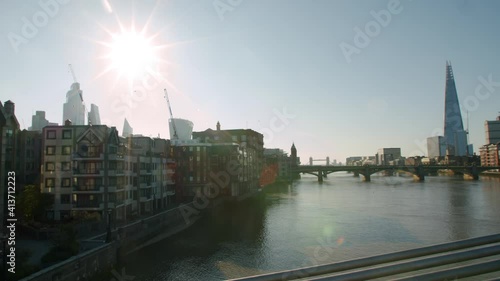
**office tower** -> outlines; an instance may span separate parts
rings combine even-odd
[[[446,65],[446,75],[445,98],[445,109],[444,132],[444,137],[447,148],[447,152],[449,155],[464,156],[471,154],[468,150],[467,133],[464,129],[458,97],[451,63],[447,60]]]
[[[170,139],[175,139],[174,134],[174,121],[175,123],[175,128],[177,135],[177,139],[180,140],[190,140],[192,136],[193,126],[194,126],[193,122],[190,121],[185,119],[177,118],[170,118],[169,121],[169,125]]]
[[[496,120],[492,121],[485,121],[485,128],[486,144],[496,144],[500,142],[500,116],[498,116]]]
[[[27,130],[32,131],[37,131],[41,132],[44,126],[50,126],[59,125],[56,123],[52,123],[47,120],[46,117],[45,111],[36,111],[35,115],[32,116],[32,126]]]
[[[401,149],[399,148],[382,148],[380,149],[379,149],[377,154],[376,157],[376,164],[379,165],[390,165],[394,164],[399,161],[400,161],[401,157]]]
[[[66,97],[66,102],[63,106],[63,118],[62,123],[65,124],[65,121],[69,119],[72,123],[72,125],[84,125],[85,121],[85,107],[83,103],[83,98],[82,91],[80,88],[80,84],[75,82],[71,85],[71,89],[67,92]]]
[[[446,155],[446,144],[445,140],[443,136],[433,136],[435,137],[431,137],[427,138],[427,143],[428,157],[430,158],[441,157]]]
[[[91,109],[88,115],[89,126],[90,125],[101,125],[101,121],[100,117],[99,110],[98,106],[94,104],[91,104]]]
[[[122,134],[123,137],[128,137],[133,135],[133,129],[130,125],[127,119],[125,118],[124,120],[124,124]]]

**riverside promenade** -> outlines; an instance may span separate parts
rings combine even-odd
[[[147,217],[125,225],[114,228],[111,232],[111,242],[106,243],[106,237],[107,233],[102,233],[86,239],[80,240],[81,246],[85,251],[64,261],[58,263],[43,269],[21,280],[46,281],[57,280],[61,281],[68,280],[86,280],[110,271],[120,265],[122,258],[138,250],[174,235],[190,227],[198,220],[200,216],[192,216],[187,221],[184,217],[182,208],[193,208],[190,203]]]

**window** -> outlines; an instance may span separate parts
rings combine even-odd
[[[88,146],[88,156],[91,157],[96,157],[100,156],[100,147],[98,146]]]
[[[61,186],[64,187],[70,187],[71,183],[71,179],[69,178],[62,178],[61,182]]]
[[[72,131],[70,130],[63,130],[63,139],[71,139],[72,137]]]
[[[71,163],[69,162],[61,162],[61,170],[64,171],[69,171],[71,168]]]
[[[60,201],[61,204],[70,204],[70,195],[68,194],[61,194]]]
[[[54,187],[55,185],[55,179],[53,178],[46,178],[45,181],[45,187],[47,188]]]
[[[63,146],[62,149],[62,154],[65,155],[70,155],[71,153],[71,146]]]
[[[232,141],[235,142],[237,142],[238,137],[235,135],[232,136]]]
[[[55,139],[56,137],[56,131],[54,130],[47,130],[47,136],[46,134],[47,139]]]
[[[46,171],[55,171],[55,163],[53,162],[46,162],[45,167],[46,167]]]
[[[46,155],[54,155],[55,153],[55,146],[46,146]]]

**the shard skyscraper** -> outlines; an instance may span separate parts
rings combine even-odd
[[[451,62],[447,61],[446,64],[446,75],[445,98],[445,107],[444,130],[444,136],[447,148],[447,154],[457,156],[465,156],[469,155],[468,150],[467,133],[464,129],[460,107],[455,82]]]

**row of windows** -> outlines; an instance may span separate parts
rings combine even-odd
[[[46,162],[45,165],[45,170],[49,172],[54,171],[56,171],[56,166],[55,162]],[[69,162],[61,162],[60,170],[63,171],[70,171],[71,169],[71,163]]]
[[[84,204],[87,203],[98,203],[99,199],[99,197],[95,195],[89,194],[73,194],[73,202],[79,202]],[[129,192],[125,194],[121,193],[116,194],[109,194],[109,199],[112,203],[113,202],[117,200],[122,201],[126,195],[127,199],[131,199],[132,198],[136,199],[133,193]],[[63,204],[70,204],[71,202],[71,195],[69,194],[61,194],[60,197],[60,203]],[[144,196],[145,194],[140,194]],[[151,193],[147,194],[148,195]]]
[[[49,139],[56,139],[57,135],[56,133],[57,131],[55,130],[47,130],[46,133],[46,138]],[[70,129],[66,130],[63,130],[62,133],[62,138],[65,139],[71,139],[72,137],[72,130],[68,130]]]
[[[45,186],[46,188],[55,187],[55,178],[46,178],[45,181]],[[61,181],[61,187],[70,187],[71,183],[71,178],[62,178]]]
[[[82,190],[91,190],[99,188],[103,183],[102,178],[78,178],[74,177],[73,180],[73,186],[78,187]],[[117,179],[113,177],[109,179],[109,186],[120,186],[126,183],[131,185],[137,186],[137,178],[127,179]],[[56,178],[45,178],[45,188],[56,187]],[[62,178],[60,185],[62,187],[71,187],[71,178]],[[156,182],[156,177],[153,177],[153,182]],[[146,180],[143,181],[146,182]]]
[[[56,147],[54,146],[46,146],[45,154],[48,155],[55,155]],[[64,155],[70,155],[71,153],[71,146],[62,146],[61,149],[61,154]]]
[[[238,135],[231,135],[231,140],[234,142],[239,142],[237,141],[246,142],[247,140],[247,135],[239,135],[239,137],[238,139]],[[208,142],[210,139],[217,140],[215,141],[220,140],[220,136],[218,135],[214,135],[216,136],[208,137],[210,136],[205,136],[205,142]],[[251,137],[251,138],[255,143],[256,139],[255,136]]]

